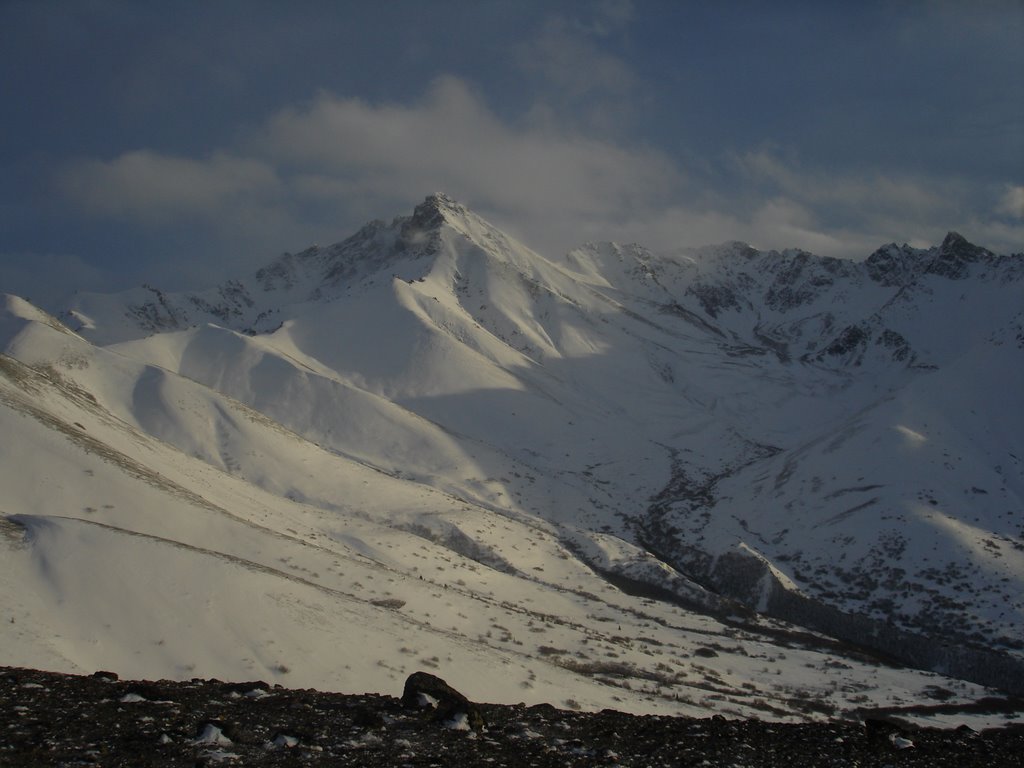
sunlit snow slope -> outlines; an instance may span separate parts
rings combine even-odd
[[[343,244],[286,255],[255,274],[200,294],[168,294],[149,286],[127,294],[81,295],[59,324],[18,299],[8,298],[2,329],[5,520],[12,554],[4,567],[29,618],[7,627],[24,657],[47,665],[120,667],[139,674],[184,674],[190,669],[247,676],[287,668],[294,683],[374,688],[425,659],[452,677],[489,681],[495,698],[574,699],[587,706],[684,707],[707,698],[682,695],[670,655],[692,676],[699,633],[752,633],[729,662],[702,659],[734,697],[747,680],[782,713],[795,711],[765,660],[774,654],[750,617],[742,630],[720,623],[754,609],[927,669],[1024,690],[1024,397],[1024,258],[994,256],[953,233],[936,249],[885,246],[860,264],[798,252],[761,252],[739,243],[666,255],[614,244],[587,245],[553,261],[534,253],[445,196],[431,196],[408,217],[370,224]],[[677,604],[641,602],[612,585],[676,598]],[[921,689],[926,679],[904,671],[896,688]],[[804,683],[843,698],[804,666]],[[740,712],[755,696],[719,705]]]

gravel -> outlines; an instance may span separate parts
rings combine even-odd
[[[1021,766],[1024,762],[1024,726],[986,730],[914,728],[887,719],[789,724],[710,717],[702,719],[631,715],[609,710],[596,713],[565,711],[549,706],[469,704],[470,713],[452,707],[412,708],[396,697],[376,694],[355,695],[287,689],[261,682],[189,681],[121,681],[111,673],[77,676],[17,668],[0,668],[0,765],[7,766],[423,766],[559,766],[959,766]]]

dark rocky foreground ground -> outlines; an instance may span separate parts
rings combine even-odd
[[[969,730],[901,729],[884,721],[794,724],[628,715],[611,711],[589,714],[562,711],[546,706],[471,705],[456,693],[447,698],[443,688],[433,692],[438,708],[408,706],[432,685],[428,675],[417,679],[427,687],[403,690],[403,699],[380,695],[348,695],[271,687],[263,683],[117,681],[112,675],[72,676],[24,669],[0,668],[0,766],[193,766],[216,765],[274,766],[647,766],[931,766],[1024,766],[1024,726],[975,733]]]

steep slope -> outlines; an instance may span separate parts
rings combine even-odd
[[[5,298],[0,320],[4,352],[0,357],[0,479],[5,490],[0,528],[4,663],[72,671],[110,669],[132,677],[263,679],[337,690],[391,690],[414,668],[435,668],[475,697],[644,712],[706,712],[776,718],[818,717],[866,705],[893,706],[938,695],[966,703],[986,695],[978,686],[881,664],[796,629],[772,622],[725,622],[622,592],[581,562],[540,519],[515,520],[423,485],[385,474],[305,440],[240,403],[188,379],[89,344],[20,299]],[[616,537],[580,534],[579,542],[607,566],[629,560],[669,581],[672,574]]]
[[[739,243],[672,254],[655,254],[639,246],[589,244],[554,262],[541,257],[445,196],[431,196],[408,217],[372,223],[344,243],[285,256],[253,275],[205,293],[174,295],[152,289],[116,296],[83,296],[63,318],[84,337],[119,354],[223,392],[327,451],[393,476],[406,478],[518,523],[540,527],[596,565],[657,582],[707,609],[729,598],[870,645],[882,625],[899,634],[883,648],[910,663],[949,668],[949,659],[925,659],[913,648],[933,636],[991,667],[990,649],[1015,655],[983,679],[1024,681],[1020,668],[1021,603],[1022,418],[1018,399],[1024,317],[1024,258],[996,256],[952,233],[936,249],[884,246],[862,263],[820,258],[802,251],[763,252]],[[107,403],[122,418],[278,495],[266,468],[231,467],[213,451],[188,447],[192,431],[125,405],[124,390]],[[604,558],[607,541],[643,546],[649,554]],[[289,491],[328,509],[335,503],[330,489]]]

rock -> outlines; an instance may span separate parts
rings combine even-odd
[[[267,682],[260,680],[248,682],[228,682],[223,684],[223,689],[227,694],[235,693],[241,695],[252,695],[254,691],[269,692],[271,687]]]
[[[469,704],[468,699],[442,679],[429,673],[423,672],[415,672],[408,677],[405,684],[401,700],[404,705],[411,708],[436,707],[450,702],[464,704]]]
[[[386,723],[380,713],[364,705],[354,707],[352,715],[352,721],[354,725],[364,728],[368,728],[377,729],[385,727]]]
[[[866,735],[871,740],[889,740],[903,733],[903,729],[900,724],[884,717],[868,717],[863,720]]]
[[[433,709],[433,719],[438,722],[449,723],[455,720],[461,715],[465,715],[469,725],[474,731],[484,728],[484,720],[479,708],[441,678],[426,672],[415,672],[407,678],[401,700],[404,706],[412,708],[424,708],[429,707]]]
[[[249,683],[106,681],[96,678],[0,667],[0,766],[53,765],[101,765],[105,768],[175,768],[182,765],[243,766],[255,768],[390,768],[401,765],[452,765],[464,768],[586,768],[597,765],[643,768],[654,765],[742,765],[754,768],[813,765],[924,766],[931,768],[1019,768],[1024,750],[1024,727],[987,728],[979,732],[918,727],[881,712],[862,712],[863,721],[787,722],[632,715],[608,709],[598,713],[571,712],[545,704],[536,706],[471,704],[457,692],[447,697],[457,715],[438,714],[438,710],[406,707],[394,696],[279,689],[262,697],[224,695],[227,687],[252,690]],[[415,678],[409,687],[414,698],[424,686],[442,695],[453,690],[442,680],[428,675]],[[476,708],[487,717],[487,735],[475,735],[467,708]],[[124,705],[119,700],[133,688],[151,690],[153,700]],[[1013,702],[1006,720],[1021,719],[1024,702]],[[384,730],[366,728],[370,720],[387,723]]]
[[[895,733],[891,734],[889,739],[894,749],[901,750],[914,748],[915,744],[910,740]]]

